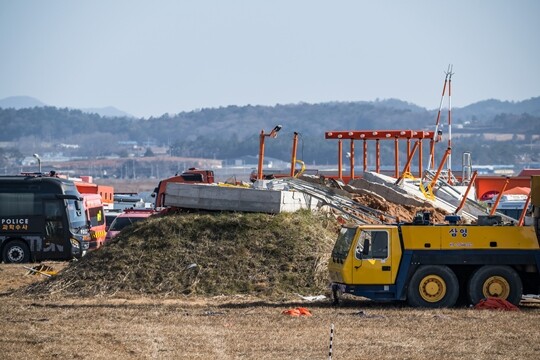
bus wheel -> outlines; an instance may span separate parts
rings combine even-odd
[[[18,240],[13,240],[6,244],[3,250],[2,255],[3,261],[6,263],[26,263],[30,261],[30,251],[26,243],[22,241]]]
[[[453,271],[447,266],[426,265],[419,267],[412,277],[407,292],[407,298],[409,306],[418,307],[433,308],[450,307],[454,306],[459,296],[459,283],[457,277]]]
[[[521,300],[523,289],[521,279],[515,270],[508,266],[494,266],[486,265],[476,270],[470,279],[468,285],[468,294],[471,304],[475,305],[483,299],[494,297],[500,298],[506,300],[517,306]]]

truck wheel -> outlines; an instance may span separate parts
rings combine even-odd
[[[459,296],[459,283],[457,277],[453,271],[448,266],[426,265],[419,267],[412,277],[407,292],[407,300],[409,305],[414,307],[437,308],[454,306]]]
[[[490,297],[497,297],[508,301],[517,306],[521,300],[523,289],[521,279],[515,270],[509,266],[492,266],[486,265],[476,270],[470,279],[468,285],[468,294],[471,304],[476,304],[481,300]]]
[[[3,250],[2,255],[3,261],[6,263],[26,263],[30,261],[30,251],[26,243],[22,241],[18,240],[13,240],[6,244]]]

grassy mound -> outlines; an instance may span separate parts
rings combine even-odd
[[[192,293],[211,296],[215,295],[248,294],[271,297],[297,293],[304,294],[315,294],[325,290],[327,285],[326,265],[336,236],[338,227],[334,219],[323,214],[313,214],[307,211],[274,215],[235,213],[201,214],[180,214],[151,218],[127,228],[112,241],[100,249],[89,254],[79,261],[72,264],[57,276],[27,289],[30,294],[58,294],[88,296],[92,295],[141,294],[178,295]]]

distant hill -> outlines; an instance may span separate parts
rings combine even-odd
[[[521,115],[526,113],[532,116],[540,116],[540,96],[517,102],[503,101],[490,99],[471,104],[461,108],[456,107],[452,109],[453,120],[457,122],[474,121],[484,122],[491,121],[496,115],[505,114]],[[335,102],[312,104],[303,103],[286,105],[276,105],[273,109],[284,108],[289,109],[293,107],[311,107],[315,109],[323,109],[352,108],[391,109],[402,112],[433,114],[438,110],[429,110],[408,102],[392,98],[373,101],[341,102]],[[8,109],[9,108],[18,109],[50,106],[37,99],[29,96],[12,96],[0,100],[0,108]],[[97,108],[87,108],[77,109],[84,113],[93,114],[111,118],[118,117],[136,118],[129,113],[112,106]],[[262,106],[248,106],[243,107],[231,106],[217,109],[209,108],[191,112],[183,112],[169,116],[178,117],[190,117],[195,113],[202,112],[215,114],[220,113],[228,113],[227,109],[234,109],[241,112],[251,108],[260,109],[269,108]],[[69,108],[75,110],[77,108]]]
[[[391,99],[377,100],[373,102],[369,102],[375,106],[391,108],[402,110],[407,110],[415,112],[419,112],[427,110],[412,103],[407,102],[397,99],[392,99],[394,98]]]
[[[27,96],[14,96],[0,99],[0,108],[5,108],[5,109],[9,108],[20,109],[25,108],[42,107],[47,105],[35,98]]]
[[[453,110],[454,117],[459,117],[465,121],[477,119],[478,120],[492,120],[496,115],[503,114],[509,114],[520,115],[526,113],[533,116],[540,116],[540,97],[536,97],[517,102],[503,101],[492,99],[481,101],[461,108],[457,108]]]
[[[234,160],[257,155],[261,130],[268,132],[278,124],[284,126],[276,139],[269,139],[265,151],[266,156],[283,160],[291,157],[290,149],[294,131],[299,134],[298,157],[307,164],[333,164],[336,160],[337,142],[325,140],[325,131],[344,130],[406,129],[417,130],[433,130],[437,112],[396,99],[376,100],[378,101],[334,102],[311,104],[304,103],[269,106],[231,106],[170,114],[145,119],[126,116],[124,112],[111,108],[103,115],[96,109],[79,110],[41,106],[17,109],[13,107],[0,109],[0,141],[16,143],[20,152],[32,154],[29,149],[45,152],[52,150],[41,143],[78,145],[75,149],[59,148],[53,149],[69,156],[85,157],[128,156],[136,151],[140,155],[150,147],[166,148],[169,156],[215,159],[227,159]],[[540,96],[519,102],[487,100],[459,109],[453,109],[454,138],[452,142],[453,152],[458,155],[466,151],[473,153],[478,163],[491,164],[535,163],[540,161]],[[394,160],[394,142],[384,140],[381,144],[381,158],[384,164]],[[445,112],[441,121],[443,137],[449,134]]]
[[[44,107],[49,106],[38,99],[32,97],[26,96],[12,96],[0,100],[0,108],[7,109],[12,108],[17,110],[21,109],[39,107]],[[118,109],[112,106],[100,108],[88,108],[80,109],[80,111],[90,114],[97,114],[103,117],[126,117],[133,118],[134,116],[128,113]]]
[[[107,106],[109,107],[97,108],[86,108],[80,109],[82,112],[92,114],[97,114],[103,117],[126,117],[133,118],[134,116],[128,113],[118,109],[112,106]]]

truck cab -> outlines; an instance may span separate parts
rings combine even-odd
[[[167,184],[171,182],[176,183],[208,183],[210,184],[215,182],[215,178],[213,170],[206,170],[194,168],[190,168],[180,174],[175,174],[175,176],[165,179],[159,182],[158,186],[154,190],[151,196],[155,197],[155,209],[164,207],[164,201]]]
[[[89,224],[90,230],[90,237],[89,250],[97,249],[102,246],[105,240],[106,230],[105,232],[106,222],[104,211],[104,207],[101,196],[97,194],[88,194],[83,193],[81,195],[83,199],[83,203]]]
[[[342,228],[332,252],[329,268],[330,272],[330,278],[332,282],[354,284],[359,283],[369,285],[383,285],[388,286],[394,284],[401,255],[401,249],[396,226],[378,226],[374,225],[360,228],[352,226]],[[374,294],[370,297],[378,297],[382,299],[393,295],[387,294]]]

